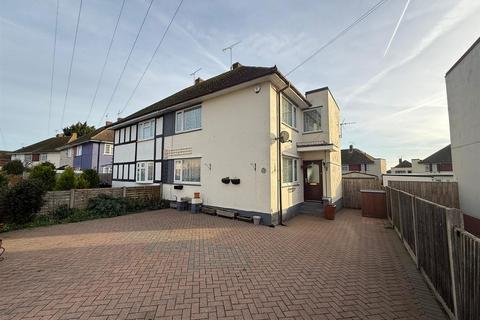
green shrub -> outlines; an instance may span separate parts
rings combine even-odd
[[[71,167],[67,167],[64,171],[58,178],[56,182],[55,189],[58,190],[70,190],[74,188],[75,186],[75,176],[74,171]]]
[[[77,222],[94,219],[95,217],[91,215],[91,214],[88,210],[78,209],[71,209],[70,215],[61,221],[63,223],[70,223]]]
[[[8,184],[8,179],[6,175],[1,172],[0,173],[0,190],[7,188]]]
[[[89,200],[87,208],[90,213],[95,216],[106,217],[118,216],[126,213],[126,204],[124,198],[116,198],[110,195],[101,194],[96,197]]]
[[[33,218],[35,213],[39,211],[43,204],[43,195],[45,194],[45,190],[42,185],[38,180],[32,179],[34,180],[24,180],[19,182],[19,183],[3,192],[0,198],[0,218],[8,223],[23,224],[30,222]]]
[[[78,189],[85,189],[89,188],[89,184],[85,177],[81,175],[82,176],[76,176],[75,179],[75,188]]]
[[[88,188],[98,188],[100,184],[100,178],[97,172],[93,169],[87,169],[83,171],[80,177],[87,181],[88,185]]]
[[[55,186],[56,180],[56,173],[54,165],[50,163],[46,162],[33,167],[33,168],[30,173],[29,178],[32,179],[36,179],[40,181],[44,186],[47,191],[53,190]]]
[[[53,219],[58,221],[66,219],[69,216],[73,214],[74,209],[68,207],[70,206],[67,205],[61,205],[52,212],[51,211],[51,215]]]
[[[7,163],[2,167],[2,171],[6,172],[7,174],[16,175],[20,175],[24,172],[25,168],[20,160],[14,160]]]

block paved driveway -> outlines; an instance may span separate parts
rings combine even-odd
[[[200,214],[178,212],[168,209],[113,218],[5,233],[0,235],[7,250],[5,260],[0,261],[0,319],[281,319],[446,319],[393,230],[384,228],[383,221],[362,217],[357,210],[342,210],[335,221],[327,221],[319,217],[301,215],[288,222],[288,226],[272,228]]]

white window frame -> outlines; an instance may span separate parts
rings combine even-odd
[[[321,111],[321,107],[314,107],[316,108],[311,108],[303,111],[303,133],[311,133],[322,132],[322,124],[321,122],[322,118]],[[307,131],[305,128],[305,117],[306,113],[311,112],[313,111],[318,111],[318,112],[320,115],[320,120],[319,129],[317,130],[313,130]]]
[[[298,107],[290,100],[284,95],[282,95],[281,100],[282,98],[281,107],[281,120],[283,124],[287,126],[292,128],[297,129],[297,113]],[[284,102],[287,102],[292,109],[291,111],[292,117],[292,122],[291,124],[287,122],[284,118]]]
[[[113,155],[113,145],[111,144],[106,143],[105,145],[104,143],[104,155]]]
[[[103,174],[107,174],[112,173],[112,166],[110,165],[106,165],[108,166],[103,166],[102,168],[102,172]]]
[[[179,184],[189,184],[200,185],[201,181],[201,158],[187,158],[185,159],[178,159],[174,161],[174,183]],[[197,160],[200,162],[199,165],[199,171],[200,169],[199,176],[199,181],[194,181],[184,180],[183,173],[183,165],[185,160]],[[177,176],[177,174],[177,164],[180,166],[179,171]]]
[[[282,156],[282,185],[285,186],[295,185],[299,183],[298,176],[298,159],[296,158],[286,156]],[[287,161],[292,161],[292,181],[285,181],[285,176],[283,173],[283,169],[286,162]]]
[[[348,172],[349,170],[349,165],[347,164],[343,165],[342,166],[342,171],[344,172]]]
[[[72,150],[73,152],[72,148],[68,148],[67,151],[67,157],[70,158],[72,157],[72,152],[73,154]]]
[[[135,179],[137,183],[153,183],[154,181],[154,162],[152,161],[144,161],[140,162],[137,162],[136,167],[136,171]],[[142,173],[142,171],[144,171],[143,176],[144,179],[141,179]],[[150,174],[151,172],[151,179],[148,179]]]
[[[76,148],[76,156],[82,156],[83,150],[82,145],[78,145]]]
[[[150,140],[155,138],[155,119],[152,119],[138,123],[138,135],[137,140],[139,141],[143,141]],[[145,137],[144,136],[144,126],[148,124],[150,126],[151,130],[151,136]]]
[[[181,133],[199,130],[202,129],[202,107],[201,105],[197,105],[186,109],[180,110],[175,113],[175,133]],[[200,126],[196,128],[192,128],[187,130],[184,129],[184,124],[185,120],[184,116],[185,112],[187,112],[195,109],[199,109],[200,111]],[[180,116],[180,121],[179,119]]]
[[[39,160],[41,161],[39,162],[44,162],[48,161],[48,154],[40,154]]]
[[[25,162],[32,162],[33,160],[33,154],[25,154],[24,159]]]

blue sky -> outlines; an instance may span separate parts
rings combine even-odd
[[[392,166],[400,156],[406,159],[425,157],[449,143],[448,117],[444,76],[447,70],[480,35],[480,2],[476,0],[443,0],[431,1],[411,0],[387,54],[385,50],[407,0],[390,0],[364,21],[288,77],[302,92],[329,85],[340,106],[342,119],[356,123],[345,127],[342,143],[343,147],[352,144],[376,157],[385,157]],[[120,0],[84,0],[63,125],[61,121],[79,0],[60,0],[51,124],[48,131],[48,116],[56,5],[56,0],[3,0],[0,4],[0,149],[13,150],[53,135],[64,125],[86,119],[121,4]],[[246,65],[270,66],[277,65],[285,74],[379,0],[307,1],[201,1],[185,0],[166,38],[135,95],[122,115],[127,115],[190,85],[192,81],[191,72],[202,67],[199,76],[206,79],[228,69],[230,57],[220,49],[234,42],[241,41],[234,51],[234,60]],[[108,119],[116,119],[117,113],[125,104],[178,4],[178,0],[155,0],[109,110]],[[101,118],[148,6],[148,0],[127,0],[113,47],[89,122],[97,126],[107,120]]]

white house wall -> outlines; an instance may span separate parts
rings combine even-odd
[[[268,84],[263,84],[260,92],[256,94],[253,86],[225,95],[204,101],[202,105],[202,130],[166,136],[164,142],[164,160],[201,157],[201,186],[184,186],[184,190],[175,190],[171,184],[164,184],[164,194],[168,199],[173,200],[186,196],[193,197],[193,192],[200,192],[204,204],[255,212],[269,213],[271,209],[268,199],[270,198],[269,185],[269,159],[268,148],[271,142],[267,126],[269,115],[269,95]],[[223,177],[240,178],[240,185],[225,184],[220,181]]]
[[[135,160],[135,142],[121,145],[116,145],[114,151],[115,157],[114,162],[117,163],[134,162]]]

